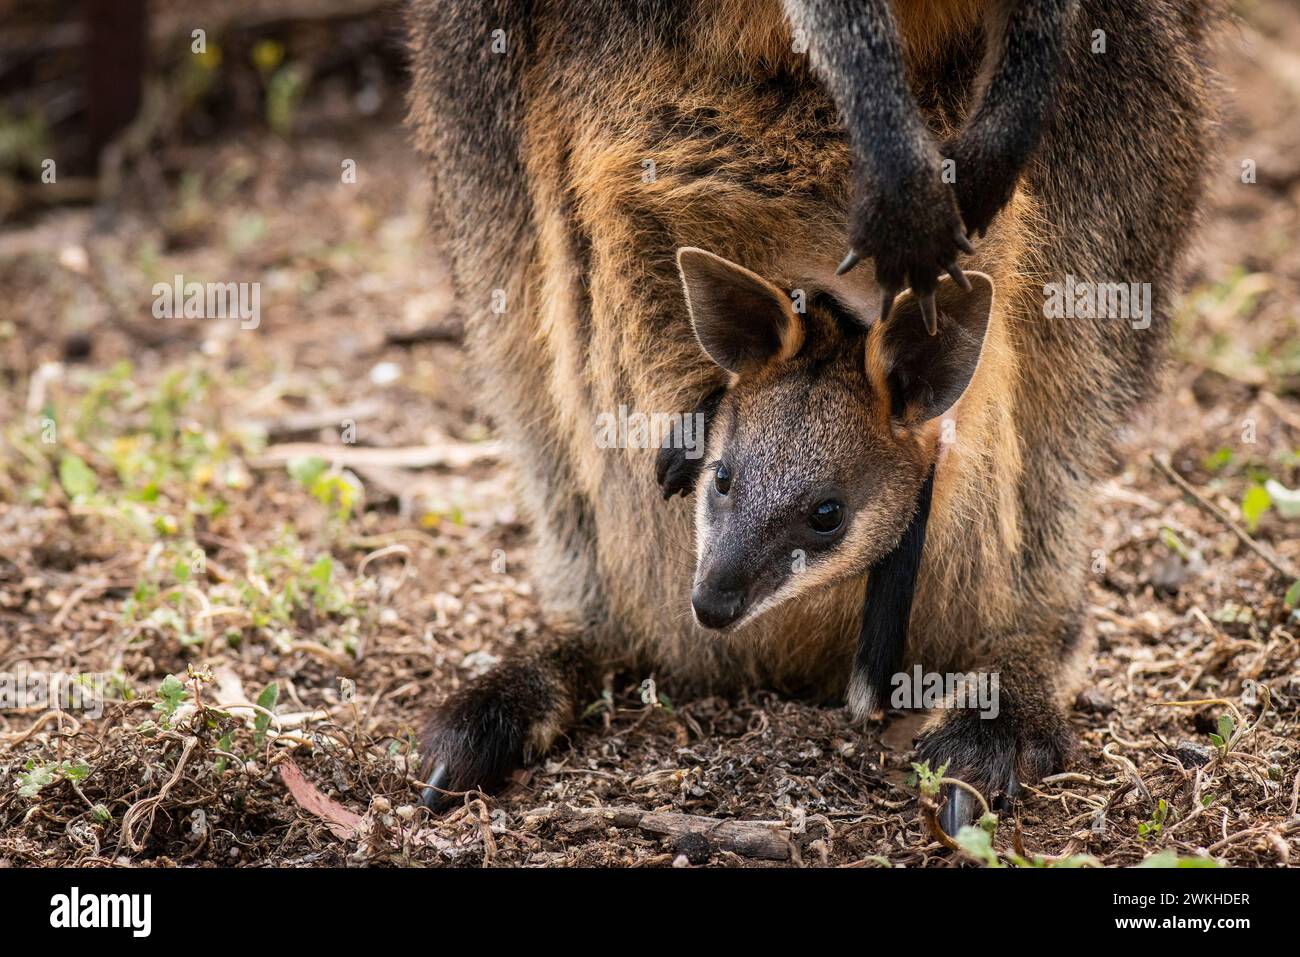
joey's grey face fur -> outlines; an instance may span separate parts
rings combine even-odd
[[[805,314],[796,314],[787,293],[748,270],[701,250],[685,248],[678,257],[695,332],[704,350],[732,379],[709,426],[707,463],[696,489],[697,563],[691,599],[696,621],[712,629],[735,628],[795,596],[864,573],[897,544],[914,510],[916,497],[935,456],[935,429],[924,426],[952,406],[970,382],[980,355],[992,299],[991,281],[975,273],[970,293],[949,282],[940,287],[941,334],[928,337],[916,300],[901,298],[887,324],[868,327],[828,295],[810,294]]]

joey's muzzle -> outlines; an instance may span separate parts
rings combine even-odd
[[[692,610],[698,623],[706,628],[715,629],[723,629],[737,621],[745,611],[747,604],[746,595],[741,591],[716,588],[707,582],[699,582],[693,587],[691,597]]]
[[[743,616],[749,605],[749,583],[734,562],[719,563],[715,561],[700,568],[691,592],[691,603],[696,620],[701,626],[712,629],[723,629],[733,624]]]

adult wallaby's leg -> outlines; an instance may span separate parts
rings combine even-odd
[[[939,271],[955,266],[959,250],[970,248],[964,234],[954,191],[941,180],[939,150],[923,121],[908,84],[898,31],[889,0],[785,0],[786,12],[795,31],[806,39],[814,68],[844,116],[855,157],[855,204],[850,226],[851,252],[841,269],[850,268],[858,255],[875,259],[876,276],[884,292],[884,310],[892,303],[892,294],[907,285],[932,307]]]
[[[555,451],[563,435],[563,416],[546,384],[551,377],[546,350],[537,348],[536,310],[529,305],[527,271],[536,262],[539,239],[524,155],[525,75],[537,59],[537,3],[532,0],[409,0],[407,15],[412,64],[410,121],[431,177],[437,222],[433,231],[449,256],[460,310],[466,315],[466,341],[477,398],[496,424],[524,481],[519,488],[523,506],[539,541],[533,575],[549,611],[562,621],[589,621],[593,616],[594,521],[571,462]],[[556,629],[448,696],[428,717],[422,738],[424,802],[437,805],[442,791],[499,785],[514,769],[538,757],[569,724],[591,665],[587,632]]]
[[[944,150],[955,162],[955,189],[965,228],[973,235],[983,235],[995,215],[1009,202],[1027,161],[1040,143],[1059,84],[1063,58],[1078,0],[1002,0],[991,15],[985,32],[988,38],[984,72],[987,77],[980,100],[959,136]]]
[[[1212,153],[1216,93],[1205,67],[1205,32],[1216,16],[1215,5],[1193,0],[1135,4],[1120,0],[1081,0],[1081,11],[1069,24],[1056,92],[1039,151],[1046,161],[1027,165],[1022,185],[1042,209],[1041,234],[1029,249],[1026,272],[1057,284],[1073,277],[1149,284],[1148,315],[1072,320],[1068,329],[1044,315],[1044,290],[1024,289],[1012,306],[1020,317],[1013,327],[1023,371],[1009,392],[1023,464],[1017,487],[1021,541],[1008,576],[1018,597],[1013,626],[991,633],[975,663],[1000,677],[1000,714],[986,721],[969,710],[943,712],[921,746],[932,767],[950,761],[949,774],[996,793],[1059,768],[1069,739],[1058,699],[1069,691],[1064,659],[1078,655],[1079,608],[1083,606],[1091,487],[1113,467],[1113,445],[1118,429],[1155,386],[1183,253]],[[942,822],[948,830],[967,816],[966,799],[957,795],[948,805]],[[1090,54],[1093,28],[1104,29],[1110,42],[1103,55]],[[1141,136],[1114,141],[1115,129],[1141,130]]]
[[[421,738],[424,761],[421,775],[426,784],[421,801],[437,810],[455,802],[453,793],[475,788],[491,789],[504,782],[510,773],[540,757],[574,720],[578,706],[587,699],[594,682],[594,660],[578,634],[560,630],[527,651],[508,658],[483,675],[451,694],[428,718]]]

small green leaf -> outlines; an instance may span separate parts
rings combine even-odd
[[[257,700],[257,704],[268,712],[272,712],[278,700],[278,683],[273,682],[262,691]],[[255,743],[260,746],[265,740],[271,721],[271,715],[260,710],[255,717]]]
[[[217,741],[217,748],[222,751],[230,752],[233,745],[233,732],[227,732]],[[215,772],[219,776],[223,773],[228,764],[228,760],[224,755],[220,755],[215,763]]]
[[[42,766],[29,769],[26,773],[21,773],[17,776],[18,784],[18,793],[20,797],[29,798],[33,797],[55,780],[54,766]]]
[[[1230,741],[1235,730],[1235,723],[1231,715],[1226,713],[1220,716],[1217,726],[1219,737],[1224,741],[1225,745]]]
[[[159,687],[159,696],[161,700],[155,704],[154,708],[170,718],[175,712],[186,697],[186,690],[184,684],[173,675],[167,675]]]
[[[327,554],[321,554],[314,562],[308,571],[309,578],[319,585],[327,585],[331,580],[333,565],[333,559]]]
[[[1242,501],[1241,510],[1248,530],[1254,532],[1257,528],[1260,520],[1272,504],[1272,499],[1265,487],[1261,485],[1255,484],[1250,487]]]
[[[1171,529],[1167,527],[1162,527],[1161,532],[1161,539],[1169,550],[1185,560],[1189,558],[1190,554],[1189,550],[1178,535]]]
[[[929,766],[929,761],[917,763],[912,763],[915,779],[909,778],[909,786],[916,785],[922,794],[932,797],[937,796],[942,786],[940,780],[946,772],[948,765],[947,761],[936,771],[932,771]]]
[[[328,467],[328,463],[322,458],[315,456],[292,458],[287,464],[287,469],[290,476],[306,487],[311,488]]]
[[[1222,470],[1232,462],[1233,458],[1233,453],[1231,449],[1227,447],[1221,447],[1213,453],[1207,456],[1204,461],[1204,466],[1207,471],[1216,472]]]
[[[1216,859],[1188,856],[1180,857],[1172,848],[1159,852],[1145,859],[1137,866],[1141,868],[1216,868],[1220,866]]]
[[[73,499],[85,498],[94,494],[97,489],[97,479],[94,473],[81,458],[73,454],[66,454],[59,463],[59,474],[60,482],[68,496]]]
[[[1300,605],[1300,578],[1290,586],[1285,595],[1284,600],[1287,606],[1291,608],[1295,608]]]
[[[992,845],[992,835],[982,827],[964,825],[959,831],[954,840],[963,853],[976,860],[983,862],[986,866],[996,868],[1002,866],[997,854]]]

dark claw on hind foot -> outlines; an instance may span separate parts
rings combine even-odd
[[[425,786],[421,794],[421,804],[432,811],[438,812],[447,808],[452,802],[451,796],[445,792],[450,780],[448,765],[444,762],[437,765],[426,780]]]
[[[981,808],[977,800],[966,790],[949,785],[945,785],[943,790],[948,799],[940,812],[939,823],[945,833],[951,837],[956,837],[962,826],[975,824],[979,820]]]

